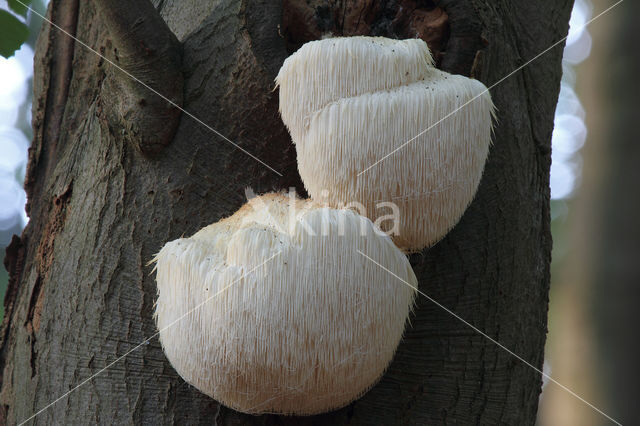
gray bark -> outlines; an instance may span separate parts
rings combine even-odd
[[[490,85],[567,34],[571,0],[463,0],[379,2],[221,0],[201,2],[164,0],[154,2],[183,48],[184,108],[275,168],[282,178],[183,114],[172,142],[152,156],[143,155],[102,108],[105,101],[121,95],[108,83],[110,65],[46,24],[38,41],[35,64],[34,137],[26,185],[31,219],[22,236],[9,247],[7,263],[11,273],[0,351],[0,419],[12,424],[27,418],[156,332],[152,316],[156,287],[148,262],[164,243],[230,215],[242,205],[244,188],[250,185],[257,193],[295,187],[305,195],[296,169],[295,150],[277,112],[278,99],[273,80],[285,57],[300,44],[330,31],[337,35],[372,34],[400,37],[420,36],[429,41],[443,69],[476,77]],[[541,386],[540,375],[422,297],[396,356],[381,382],[361,399],[336,412],[302,419],[243,415],[221,406],[182,381],[167,361],[156,338],[35,417],[34,423],[255,424],[375,424],[478,423],[533,424]],[[499,112],[494,142],[478,195],[458,226],[436,246],[411,258],[421,289],[541,369],[546,331],[550,260],[549,195],[550,138],[561,73],[561,45],[491,91]],[[50,3],[49,16],[85,42],[112,58],[115,46],[92,2],[61,0]]]

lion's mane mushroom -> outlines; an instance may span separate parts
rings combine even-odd
[[[349,37],[313,41],[306,44],[285,61],[276,79],[280,89],[280,112],[296,146],[299,171],[311,198],[326,197],[331,206],[338,207],[347,203],[359,202],[365,207],[367,216],[372,219],[390,213],[379,206],[383,202],[392,202],[399,207],[398,235],[392,235],[397,245],[408,251],[417,251],[438,241],[458,222],[477,190],[490,145],[494,107],[486,87],[479,81],[435,69],[427,45],[421,39],[394,40],[377,37]],[[388,231],[392,223],[383,221],[381,227]]]
[[[351,211],[319,207],[315,202],[277,194],[269,194],[253,199],[232,216],[204,228],[192,236],[167,243],[156,257],[158,297],[155,315],[164,351],[177,372],[189,383],[227,406],[248,413],[273,412],[304,415],[319,413],[344,406],[367,391],[381,376],[393,357],[414,300],[415,291],[362,256],[357,249],[378,260],[399,277],[417,287],[417,282],[407,258],[371,221]]]

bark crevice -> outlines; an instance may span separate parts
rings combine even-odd
[[[139,149],[144,155],[153,155],[158,153],[173,140],[180,120],[183,101],[183,79],[181,67],[182,60],[180,43],[149,0],[131,0],[125,5],[119,0],[95,0],[96,8],[107,29],[112,40],[113,48],[109,55],[119,69],[109,65],[103,92],[101,96],[101,103],[112,123],[119,123],[122,137]]]

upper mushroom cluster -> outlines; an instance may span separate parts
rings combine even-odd
[[[299,171],[312,199],[304,200],[282,194],[268,194],[252,199],[234,215],[202,229],[191,237],[168,242],[156,257],[158,292],[156,319],[161,342],[168,359],[183,378],[203,392],[234,409],[250,413],[314,414],[342,407],[367,391],[382,376],[397,348],[414,301],[418,284],[405,253],[422,249],[438,241],[457,223],[477,190],[490,144],[493,106],[487,89],[478,81],[436,70],[427,45],[421,40],[393,40],[376,37],[328,38],[308,43],[284,62],[278,77],[281,115],[296,145]],[[391,207],[397,217],[380,222],[381,207]]]
[[[299,171],[311,198],[319,198],[324,190],[332,207],[357,202],[363,205],[367,216],[373,220],[384,212],[378,207],[382,203],[394,203],[400,211],[398,231],[392,236],[397,245],[406,251],[418,251],[437,242],[457,223],[473,198],[479,184],[491,141],[493,106],[489,92],[481,82],[461,76],[448,74],[435,68],[427,44],[420,39],[394,40],[377,37],[354,37],[314,41],[306,44],[285,61],[276,79],[280,89],[280,111],[297,149]],[[380,225],[389,232],[392,223]]]

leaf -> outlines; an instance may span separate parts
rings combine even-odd
[[[8,0],[8,5],[11,10],[18,14],[22,16],[26,16],[26,13],[28,9],[27,5],[28,6],[31,2],[31,0]]]
[[[6,58],[8,58],[14,54],[26,40],[28,36],[28,28],[14,16],[5,10],[0,10],[0,54]]]

